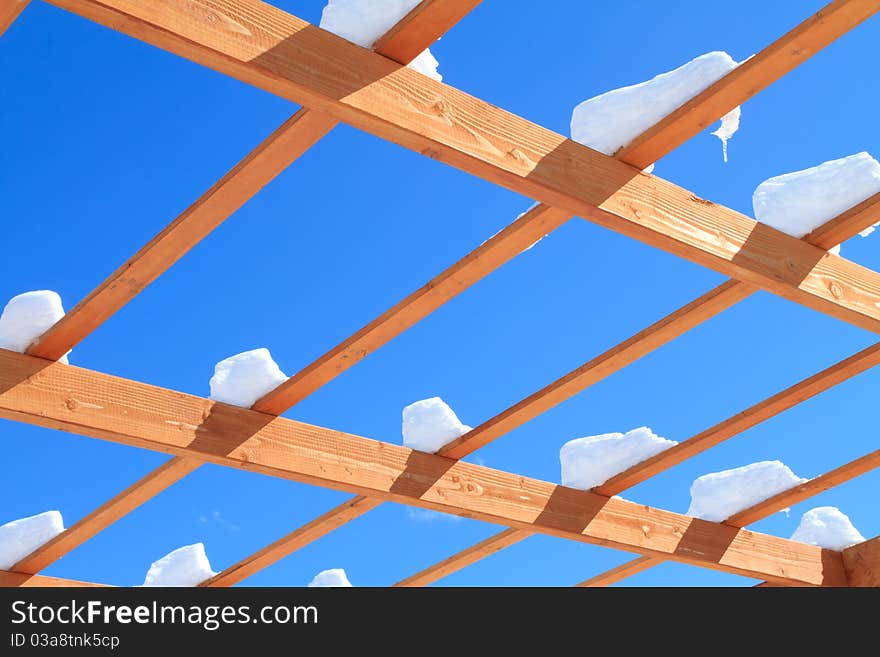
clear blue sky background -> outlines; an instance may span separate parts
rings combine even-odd
[[[267,345],[285,372],[293,374],[503,227],[532,201],[349,127],[338,128],[73,352],[71,363],[204,396],[216,361],[243,350]],[[283,100],[37,1],[0,40],[0,216],[2,223],[0,301],[31,289],[56,289],[70,308],[297,109]],[[438,394],[474,426],[721,282],[716,273],[576,219],[288,412],[289,417],[397,443],[403,405]],[[748,57],[821,7],[822,1],[711,3],[697,1],[604,3],[487,0],[434,48],[447,82],[564,134],[575,103],[612,88],[641,81],[708,51],[724,49],[737,59]],[[645,426],[680,441],[872,343],[872,335],[763,292],[477,453],[474,461],[558,482],[558,446],[573,437]],[[705,197],[751,215],[751,192],[764,178],[865,150],[878,156],[876,58],[880,23],[874,18],[747,103],[726,165],[717,139],[703,133],[660,162],[655,172]],[[207,465],[46,570],[48,574],[120,584],[140,584],[150,563],[180,545],[204,540],[214,569],[224,568],[347,498],[346,494]],[[703,473],[777,458],[808,478],[876,449],[877,371],[865,374],[625,493],[629,499],[684,512],[692,480]],[[0,484],[0,522],[58,508],[69,525],[164,461],[164,455],[3,421],[0,433],[7,466]],[[496,526],[386,505],[248,580],[253,585],[305,585],[318,570],[344,566],[355,585],[388,585],[499,530]],[[445,585],[569,585],[628,560],[630,554],[537,536],[446,579]],[[804,511],[821,504],[838,505],[867,537],[880,533],[876,472],[759,523],[760,531],[789,537]],[[668,563],[625,582],[632,585],[748,585],[749,579]],[[843,255],[880,269],[880,236],[847,242]],[[322,1],[278,1],[283,8],[317,24]]]

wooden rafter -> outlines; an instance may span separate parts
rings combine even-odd
[[[871,331],[880,332],[880,275],[704,199],[663,179],[646,174],[454,88],[435,81],[315,27],[279,9],[256,0],[216,0],[194,13],[191,0],[147,3],[130,0],[52,0],[60,6],[280,96],[324,112],[361,129],[598,224]],[[861,0],[877,12],[880,0]]]
[[[0,0],[0,37],[20,15],[31,0]]]
[[[0,417],[143,448],[162,451],[268,475],[481,520],[510,527],[644,554],[782,583],[833,586],[846,583],[839,553],[727,526],[521,476],[307,424],[68,365],[64,365],[0,349]]]
[[[37,587],[42,588],[59,587],[68,588],[73,587],[77,588],[86,587],[109,587],[109,585],[77,580],[9,571],[0,570],[0,588],[5,587]]]
[[[56,361],[140,292],[338,124],[334,119],[304,107],[275,131],[197,201],[54,325],[29,348],[28,354]],[[339,349],[338,358],[327,358],[325,380],[343,369],[404,330],[469,285],[483,277],[558,225],[560,212],[553,210],[541,213],[531,212],[357,334],[350,344]],[[17,571],[36,573],[177,481],[191,473],[201,464],[197,461],[176,457],[139,481],[17,564]],[[409,62],[465,15],[482,0],[424,0],[379,40],[374,51],[399,63]],[[311,375],[293,377],[298,380],[316,381],[314,370],[319,369],[317,380],[321,378],[321,368],[310,368]],[[278,414],[287,409],[276,404]],[[272,414],[272,408],[259,409]]]

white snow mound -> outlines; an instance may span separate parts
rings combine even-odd
[[[604,483],[614,476],[643,461],[677,444],[677,442],[655,435],[649,427],[640,427],[624,433],[610,433],[574,439],[564,444],[560,450],[562,485],[587,491]]]
[[[804,514],[797,529],[791,537],[792,540],[814,545],[833,550],[839,551],[857,543],[865,541],[865,539],[853,525],[849,517],[835,507],[827,506],[811,509]]]
[[[12,298],[6,305],[0,317],[0,348],[24,353],[30,345],[65,314],[60,296],[54,291],[42,290],[22,293]],[[59,360],[64,363],[68,363],[66,354]]]
[[[471,430],[470,426],[462,424],[452,409],[439,397],[433,397],[412,403],[404,408],[402,414],[402,423],[403,445],[411,449],[431,453],[435,453],[445,445]]]
[[[53,538],[64,530],[62,515],[59,511],[54,510],[15,520],[0,526],[0,570],[9,570],[22,559]]]
[[[229,357],[216,364],[214,374],[210,380],[210,398],[216,401],[247,408],[251,407],[256,401],[289,378],[280,369],[267,348],[259,348]]]
[[[308,587],[350,587],[354,586],[349,581],[344,569],[330,569],[319,572],[308,585]]]
[[[713,51],[700,56],[674,70],[660,74],[648,81],[606,92],[580,103],[573,111],[571,122],[571,139],[611,156],[631,141],[735,68],[738,64],[724,51]],[[714,134],[722,140],[726,162],[727,140],[738,130],[740,113],[738,106],[722,119],[721,126]]]
[[[819,226],[875,194],[880,193],[880,164],[868,152],[861,152],[850,156],[826,162],[814,167],[773,177],[761,183],[753,193],[753,208],[757,220],[798,238],[803,237]],[[874,231],[873,225],[860,233],[864,237]]]
[[[418,4],[421,0],[328,0],[328,4],[324,7],[319,26],[324,29],[368,49],[383,35]],[[427,48],[410,63],[409,67],[440,82],[442,77],[437,70],[439,64]]]
[[[690,488],[691,500],[687,515],[715,522],[721,522],[743,510],[806,481],[796,475],[782,462],[776,460],[759,462],[736,468],[704,475],[696,479]]]
[[[143,586],[148,587],[193,587],[215,575],[208,560],[203,543],[199,542],[176,549],[152,564],[146,576]]]

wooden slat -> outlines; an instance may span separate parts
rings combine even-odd
[[[677,147],[790,71],[878,11],[880,3],[870,0],[836,0],[736,68],[733,72],[710,86],[624,148],[617,154],[620,159],[642,169]]]
[[[373,50],[389,58],[402,63],[410,62],[432,43],[438,40],[453,26],[459,22],[483,0],[423,0],[393,27],[375,42]]]
[[[44,588],[53,587],[108,587],[111,585],[54,577],[0,570],[0,587],[6,588],[19,587],[40,587]]]
[[[868,472],[880,466],[880,450],[875,451],[747,508],[731,516],[723,523],[738,528],[747,526]],[[652,557],[639,557],[576,586],[608,586],[662,563],[663,559]],[[774,586],[775,584],[765,582],[757,586]]]
[[[880,536],[845,549],[843,553],[843,561],[846,569],[849,586],[868,587],[880,587]]]
[[[131,300],[334,128],[338,121],[322,113],[303,107],[269,136],[192,205],[73,308],[30,347],[27,353],[56,361]],[[395,37],[384,47],[376,47],[378,53],[404,65],[416,56],[408,52],[421,46],[416,55],[433,42],[478,3],[471,0],[424,0],[387,35]],[[454,22],[441,23],[444,18]]]
[[[167,462],[140,480],[39,548],[13,566],[12,570],[20,573],[31,574],[37,573],[150,499],[196,469],[202,464],[198,461],[181,457],[174,457]]]
[[[626,578],[644,571],[663,561],[651,557],[645,556],[641,556],[606,571],[599,575],[584,581],[574,586],[577,587],[606,587],[616,583]]]
[[[506,529],[501,532],[490,537],[415,574],[396,583],[393,587],[422,587],[430,584],[516,543],[532,535],[533,533],[517,529]]]
[[[217,574],[199,585],[203,587],[224,587],[231,586],[265,568],[332,531],[380,505],[382,500],[379,500],[358,495],[329,512],[315,519],[288,535]]]
[[[254,405],[254,410],[279,415],[404,331],[517,255],[532,244],[570,219],[571,215],[547,206],[539,205],[526,213],[507,227],[343,342],[266,395]]]
[[[5,32],[20,15],[31,0],[0,0],[0,37]]]
[[[440,454],[453,458],[461,458],[518,427],[596,383],[749,296],[755,288],[731,279],[644,330],[485,422],[444,447]],[[804,238],[822,248],[828,249],[860,232],[880,219],[880,194],[877,194],[821,226]],[[600,586],[605,579],[612,583],[662,562],[658,559],[652,562],[639,558],[583,583],[582,586]],[[455,561],[458,554],[448,558]]]
[[[568,212],[871,331],[880,331],[880,275],[766,226],[732,210],[697,197],[693,193],[574,142],[447,85],[442,84],[319,29],[272,6],[253,0],[200,2],[196,0],[138,1],[134,0],[52,0],[60,6],[286,98],[331,115],[347,123]]]
[[[471,518],[523,530],[650,555],[756,578],[813,585],[838,585],[845,580],[840,554],[787,540],[696,519],[666,511],[434,455],[415,452],[403,447],[215,402],[187,394],[0,349],[0,417],[148,449],[156,450],[268,475]]]
[[[336,125],[336,120],[303,107],[195,203],[72,310],[29,349],[30,354],[55,361],[112,315],[327,133]],[[335,358],[328,358],[326,368],[297,379],[314,385],[323,378],[323,383],[408,327],[477,280],[486,275],[564,221],[559,211],[531,212],[383,316],[354,337],[349,349],[341,346]],[[16,570],[36,573],[198,467],[197,461],[176,457],[80,521],[18,564]],[[471,0],[424,0],[396,25],[375,48],[377,52],[400,63],[407,63],[479,3]],[[253,572],[258,564],[267,564],[274,555],[277,559],[296,548],[303,536],[318,537],[318,528],[310,525],[301,533],[294,532],[282,546],[279,541],[214,579],[226,584]],[[365,512],[372,503],[362,503],[338,509],[337,519],[354,518],[353,508]],[[321,519],[327,531],[338,525],[325,516]],[[302,396],[306,393],[301,385],[291,391]],[[285,408],[279,407],[275,413],[280,414]]]

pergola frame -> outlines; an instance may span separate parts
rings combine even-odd
[[[99,586],[95,584],[38,575],[44,568],[206,462],[356,493],[355,497],[217,574],[201,586],[231,586],[388,500],[497,523],[505,530],[404,580],[398,586],[424,586],[538,532],[638,553],[638,558],[580,584],[604,587],[668,559],[760,579],[771,585],[870,586],[880,585],[880,539],[868,540],[841,553],[749,531],[745,526],[879,466],[880,449],[717,523],[640,505],[613,496],[878,364],[880,342],[585,492],[459,461],[466,456],[762,289],[880,334],[880,274],[827,251],[880,220],[880,195],[873,196],[799,240],[641,171],[880,10],[880,0],[835,0],[609,157],[407,68],[406,64],[464,17],[481,0],[423,0],[368,51],[257,0],[48,0],[56,5],[299,104],[303,107],[22,354],[0,350],[0,417],[173,454],[171,459],[0,575],[2,586]],[[247,409],[55,362],[104,322],[341,121],[538,200],[537,205],[458,262]],[[288,409],[576,215],[732,277],[728,281],[480,425],[433,455],[280,417]],[[28,0],[0,0],[0,34],[20,15]]]

